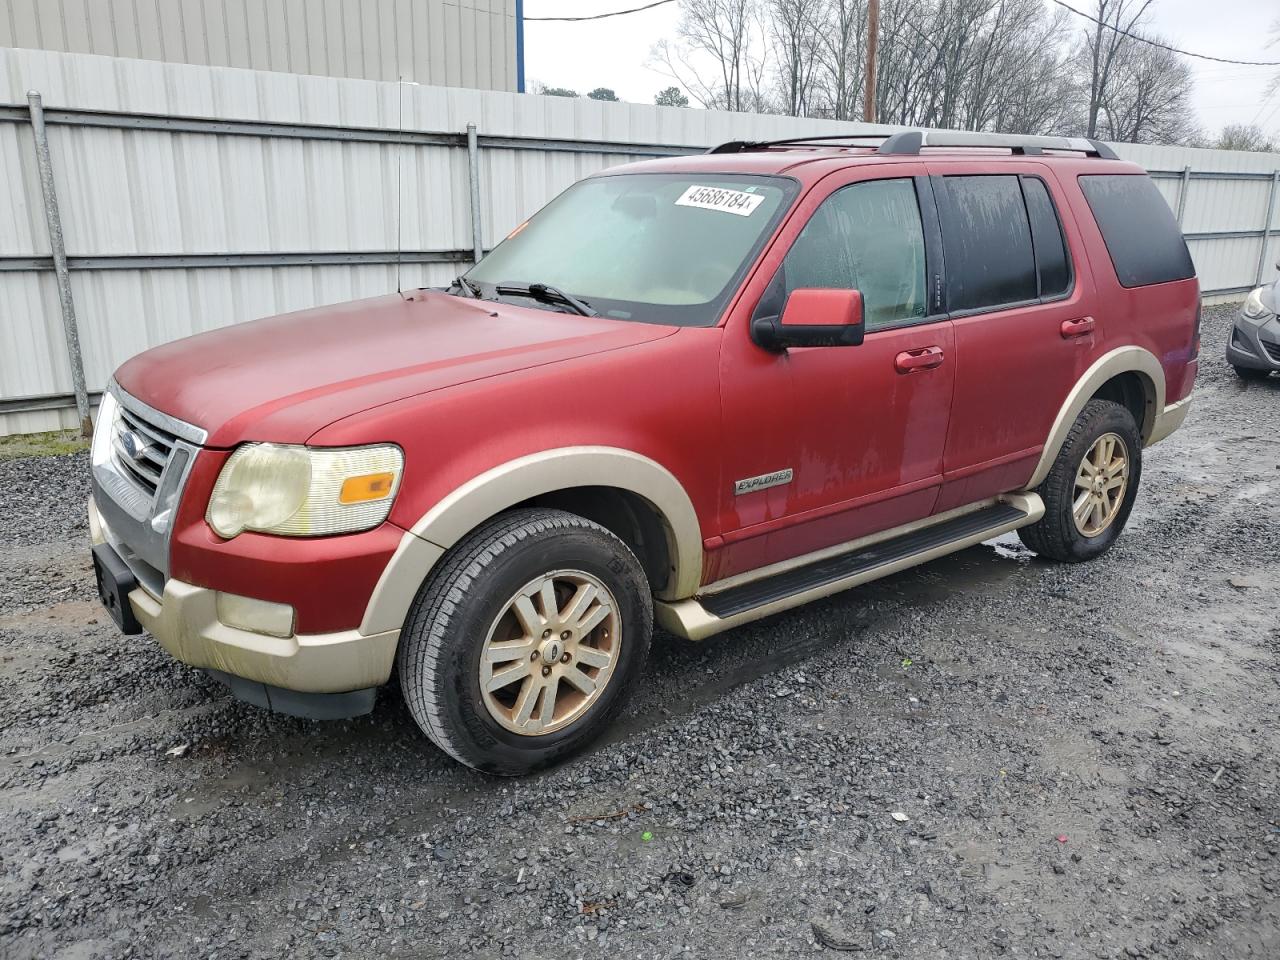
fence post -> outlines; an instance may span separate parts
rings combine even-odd
[[[483,255],[481,196],[477,128],[475,123],[468,123],[467,128],[467,140],[473,251],[475,262],[479,262]]]
[[[1180,227],[1183,225],[1184,214],[1190,179],[1191,169],[1190,165],[1186,165],[1183,169],[1181,179],[1176,217],[1177,222]]]
[[[77,323],[51,162],[41,94],[33,89],[27,96],[44,207],[50,242],[77,411],[83,436],[92,436],[92,425]]]
[[[1255,277],[1255,286],[1261,285],[1271,236],[1271,227],[1274,213],[1278,183],[1280,183],[1280,170],[1273,170],[1266,209],[1266,218],[1264,223],[1261,243]]]

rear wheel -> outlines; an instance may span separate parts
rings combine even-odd
[[[1046,507],[1042,519],[1017,531],[1024,544],[1041,556],[1064,562],[1078,562],[1095,558],[1109,549],[1125,526],[1137,492],[1141,470],[1141,440],[1134,418],[1126,407],[1111,401],[1095,399],[1088,402],[1071,429],[1046,479],[1037,490]]]
[[[1238,377],[1243,380],[1250,381],[1262,380],[1268,378],[1270,371],[1232,364],[1233,369]]]
[[[435,743],[461,762],[487,772],[511,776],[531,772],[579,749],[600,734],[621,707],[647,656],[652,626],[652,608],[644,572],[627,546],[603,527],[562,510],[530,509],[506,513],[473,532],[449,552],[421,590],[401,642],[400,675],[404,696],[416,721]]]

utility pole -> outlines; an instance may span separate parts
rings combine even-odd
[[[865,122],[876,123],[876,64],[878,41],[879,15],[879,0],[868,0],[867,54],[865,67],[864,100],[863,118]]]

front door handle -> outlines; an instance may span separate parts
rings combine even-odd
[[[923,348],[900,352],[896,355],[894,363],[896,371],[901,374],[911,373],[916,370],[931,369],[939,366],[943,363],[945,356],[941,347],[935,345]]]
[[[1065,339],[1071,339],[1086,336],[1092,333],[1095,328],[1095,321],[1092,316],[1062,321],[1060,328],[1061,336]]]

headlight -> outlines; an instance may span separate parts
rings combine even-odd
[[[95,467],[106,463],[111,459],[111,444],[119,404],[109,387],[102,394],[91,444],[91,461]]]
[[[1244,301],[1243,310],[1244,315],[1251,319],[1259,319],[1265,316],[1270,315],[1273,311],[1266,307],[1262,300],[1262,287],[1252,290]]]
[[[253,442],[237,448],[221,470],[209,502],[205,519],[219,536],[229,539],[246,530],[290,536],[319,536],[371,529],[386,519],[395,495],[403,466],[403,454],[397,446],[387,445],[338,449],[313,448]]]

